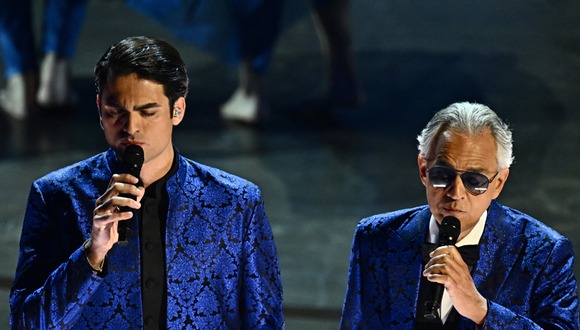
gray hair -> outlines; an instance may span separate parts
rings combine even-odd
[[[434,147],[442,133],[446,132],[465,133],[470,135],[474,135],[491,132],[495,140],[497,148],[496,160],[499,170],[509,168],[513,161],[513,146],[512,133],[507,124],[500,119],[495,112],[488,107],[477,103],[462,102],[449,105],[448,107],[437,112],[417,137],[419,153],[426,158],[428,153]]]

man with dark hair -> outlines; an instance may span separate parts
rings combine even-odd
[[[357,227],[353,243],[347,291],[340,329],[578,329],[578,299],[573,268],[574,254],[570,240],[530,216],[496,202],[505,184],[512,161],[512,134],[507,125],[489,107],[479,104],[463,102],[454,104],[436,113],[418,137],[419,144],[418,167],[421,181],[426,189],[427,205],[376,215],[362,220]],[[444,224],[458,222],[454,244]]]
[[[188,79],[185,65],[178,51],[166,42],[146,37],[129,37],[110,47],[95,67],[96,99],[102,128],[110,150],[49,174],[32,183],[20,243],[20,253],[14,284],[10,296],[12,329],[90,329],[113,328],[178,329],[187,328],[212,329],[279,329],[283,327],[281,280],[275,245],[258,187],[248,181],[216,169],[196,163],[182,156],[172,145],[172,128],[181,122],[185,113]],[[139,174],[126,171],[127,150],[142,147],[143,162]],[[128,224],[127,241],[120,238],[121,223]]]

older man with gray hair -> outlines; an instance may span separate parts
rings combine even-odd
[[[577,329],[579,322],[576,282],[573,270],[574,255],[571,241],[531,216],[502,205],[496,201],[506,183],[513,158],[512,134],[509,127],[486,105],[465,102],[453,104],[436,113],[418,137],[419,146],[418,165],[420,178],[426,189],[427,205],[376,215],[362,220],[357,227],[353,243],[348,284],[340,329]]]

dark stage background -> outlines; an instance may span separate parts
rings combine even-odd
[[[315,31],[310,19],[306,16],[282,34],[268,76],[268,92],[273,114],[268,126],[260,130],[226,125],[218,117],[218,107],[236,87],[236,70],[172,36],[160,26],[125,7],[121,1],[92,0],[73,64],[74,83],[80,102],[71,114],[41,117],[29,123],[17,123],[0,117],[0,258],[0,328],[8,327],[8,297],[17,257],[19,236],[28,190],[32,180],[50,171],[105,150],[94,102],[92,72],[94,64],[109,45],[129,35],[145,34],[165,38],[182,51],[192,78],[186,120],[175,131],[175,143],[184,155],[252,180],[262,188],[279,253],[285,294],[287,329],[337,329],[346,284],[351,240],[357,221],[369,215],[424,203],[424,191],[417,174],[415,137],[434,112],[457,100],[484,102],[510,123],[514,130],[516,160],[499,201],[533,215],[572,239],[577,253],[580,246],[580,47],[580,2],[571,0],[549,1],[352,1],[354,43],[358,68],[366,99],[362,107],[313,116],[287,108],[317,90],[324,72]],[[42,10],[37,3],[36,16]]]

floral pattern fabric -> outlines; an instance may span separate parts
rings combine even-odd
[[[530,216],[492,201],[488,211],[488,216],[480,244],[480,258],[471,272],[475,284],[480,293],[488,300],[488,312],[483,329],[579,329],[578,299],[573,268],[574,257],[571,241]],[[357,227],[353,243],[347,293],[343,308],[341,329],[414,329],[418,294],[422,268],[421,247],[425,239],[431,214],[427,205],[374,216],[361,221]],[[475,329],[475,323],[460,316],[459,329]]]
[[[282,288],[277,253],[259,189],[252,183],[214,168],[198,164],[177,154],[179,171],[166,182],[169,200],[165,238],[166,245],[167,303],[167,329],[283,329],[282,300]],[[113,173],[119,173],[120,165],[113,151],[108,151],[49,174],[33,183],[29,196],[20,244],[20,253],[14,284],[10,296],[12,329],[127,329],[143,327],[142,313],[139,238],[138,232],[130,237],[128,246],[114,246],[107,254],[107,268],[103,276],[94,275],[80,246],[91,235],[92,215],[96,199],[103,194]],[[138,228],[134,218],[132,228]]]

